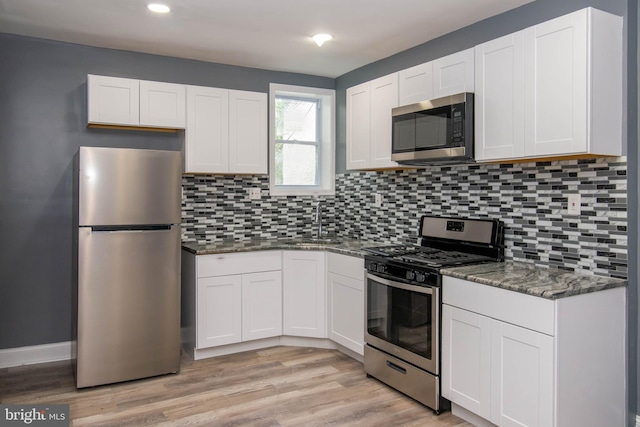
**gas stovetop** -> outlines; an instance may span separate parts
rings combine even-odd
[[[365,257],[365,267],[369,273],[392,279],[397,278],[412,284],[416,282],[422,285],[438,285],[440,281],[440,268],[470,264],[500,261],[504,259],[504,240],[503,225],[499,220],[479,219],[470,219],[424,215],[420,219],[418,235],[420,244],[385,245],[363,248],[367,253]]]
[[[362,249],[384,260],[393,261],[397,264],[405,263],[409,266],[416,267],[429,267],[436,268],[482,262],[497,261],[493,258],[485,256],[457,251],[445,250],[426,246],[412,245],[394,245],[390,246],[381,246],[366,248]]]

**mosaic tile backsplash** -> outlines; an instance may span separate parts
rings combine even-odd
[[[418,217],[423,214],[480,218],[500,218],[505,224],[506,259],[627,279],[627,167],[625,158],[600,158],[596,159],[493,165],[476,164],[453,166],[437,166],[416,170],[359,172],[337,175],[336,180],[336,197],[322,197],[325,229],[340,236],[378,241],[385,243],[417,242]],[[268,197],[268,176],[187,176],[183,178],[183,240],[200,242],[260,238],[290,238],[315,235],[316,227],[313,223],[317,199],[311,197]],[[579,216],[567,214],[567,194],[581,194],[581,212]],[[264,195],[260,200],[248,200],[249,187],[259,187]],[[382,207],[374,207],[374,194],[382,194]]]

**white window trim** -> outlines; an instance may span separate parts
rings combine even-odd
[[[270,196],[306,196],[335,195],[335,90],[318,88],[270,83],[269,96],[269,166]],[[317,186],[277,186],[275,182],[275,128],[274,124],[275,118],[275,102],[276,94],[281,95],[286,95],[302,97],[306,94],[310,98],[322,97],[321,115],[323,113],[322,124],[322,146],[320,164],[321,170],[320,175],[322,182]]]

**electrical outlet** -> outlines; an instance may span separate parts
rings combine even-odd
[[[383,202],[383,198],[382,194],[376,193],[374,196],[374,206],[379,207],[381,207]]]
[[[581,198],[580,194],[569,194],[567,198],[568,202],[567,209],[567,214],[570,215],[580,215],[581,211]]]
[[[249,188],[249,199],[252,200],[260,199],[261,197],[261,192],[260,188]]]

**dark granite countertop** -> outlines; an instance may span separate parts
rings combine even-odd
[[[197,255],[269,250],[296,250],[327,251],[347,255],[359,257],[364,257],[363,247],[376,246],[376,243],[356,240],[341,239],[322,241],[319,242],[312,239],[300,238],[301,239],[265,240],[253,240],[226,242],[221,242],[201,244],[196,242],[182,242],[182,248]]]
[[[548,299],[556,299],[598,291],[628,285],[626,280],[574,273],[559,269],[554,269],[539,267],[534,265],[507,261],[506,262],[447,268],[441,270],[442,274],[487,285],[523,293]]]

